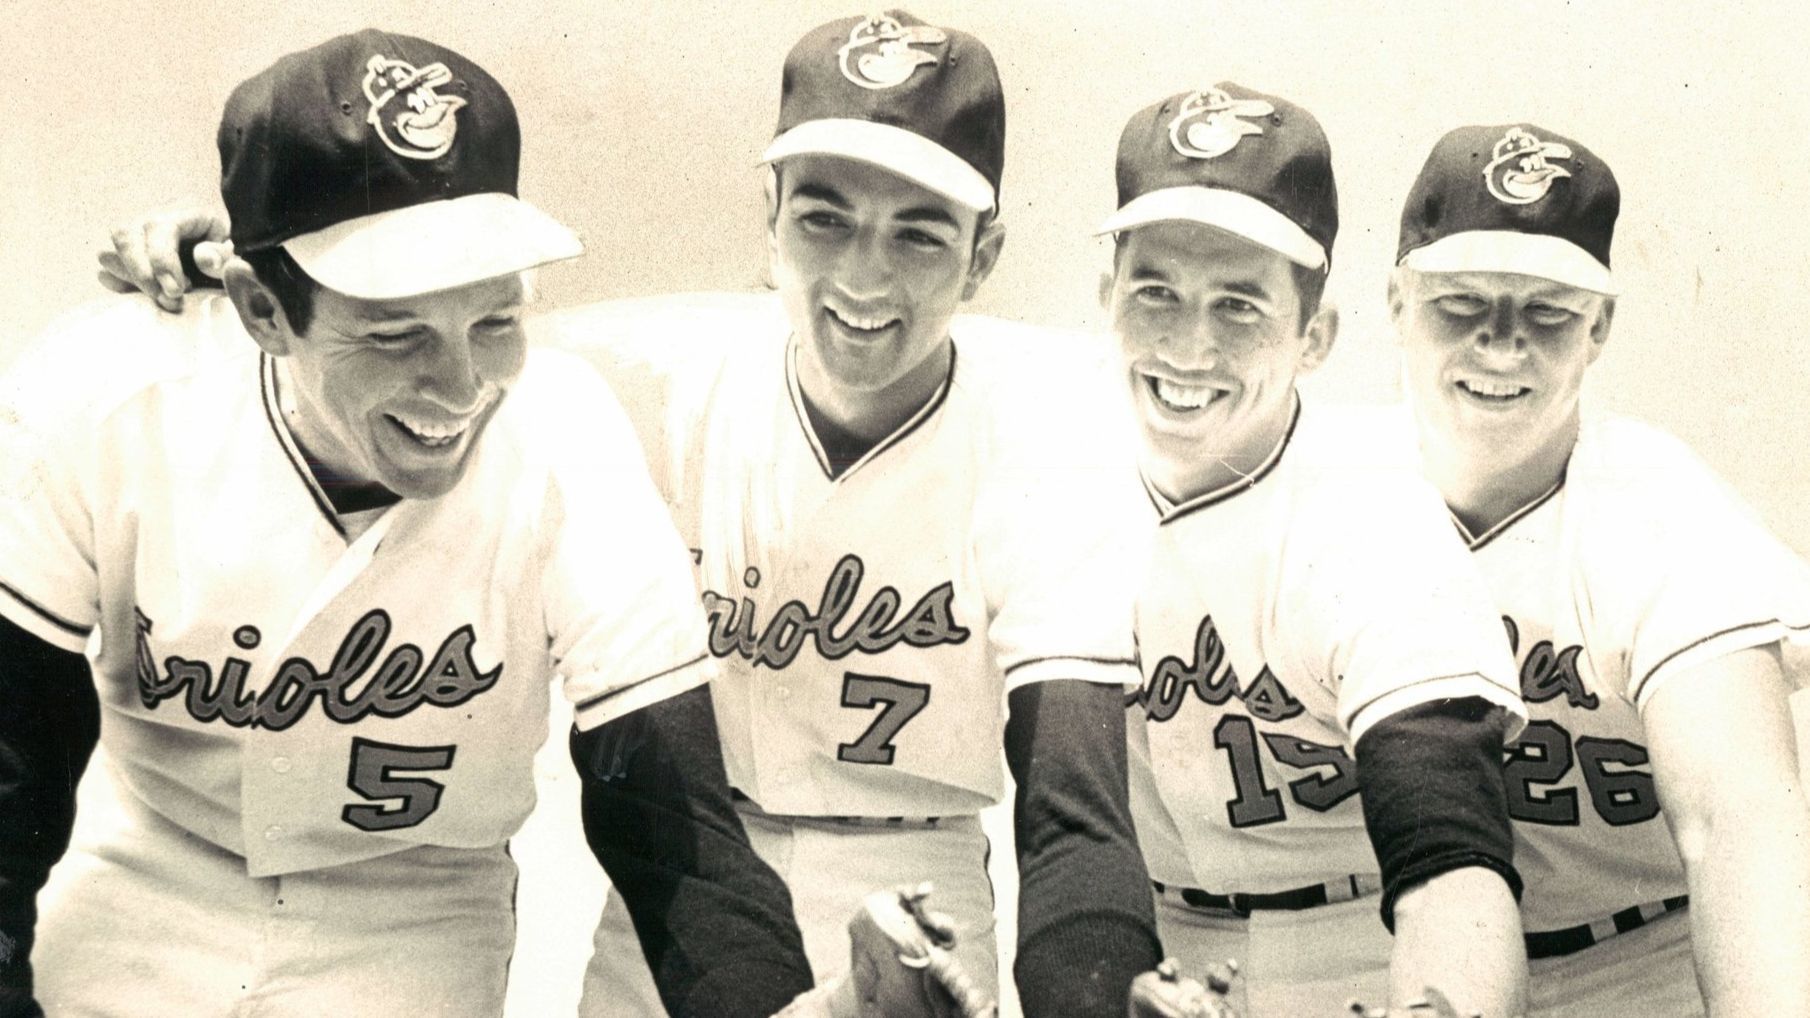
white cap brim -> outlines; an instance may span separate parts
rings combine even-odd
[[[1112,234],[1157,222],[1172,221],[1195,222],[1233,233],[1274,251],[1307,268],[1324,270],[1328,265],[1326,250],[1304,229],[1272,206],[1241,192],[1198,186],[1182,186],[1148,191],[1122,206],[1099,227],[1097,235]]]
[[[503,193],[484,193],[418,204],[345,221],[328,228],[288,240],[283,246],[306,273],[323,286],[353,298],[391,299],[444,290],[518,272],[583,254],[583,245],[572,231],[522,200]]]
[[[1608,296],[1618,295],[1610,269],[1576,244],[1555,236],[1507,230],[1488,230],[1457,232],[1409,252],[1400,263],[1417,271],[1435,273],[1470,272],[1510,273],[1538,277]]]
[[[858,119],[828,118],[804,122],[776,137],[760,157],[763,165],[806,154],[836,156],[873,164],[908,179],[979,213],[991,210],[995,204],[995,191],[986,177],[960,156],[922,135],[900,127]]]

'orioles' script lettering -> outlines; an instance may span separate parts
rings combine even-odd
[[[302,657],[290,657],[277,668],[274,680],[259,694],[245,689],[250,662],[228,655],[217,679],[208,663],[171,655],[158,670],[148,639],[154,623],[140,611],[137,615],[136,669],[141,700],[151,710],[163,701],[183,697],[189,714],[200,722],[220,721],[232,727],[284,730],[301,718],[317,698],[329,719],[349,725],[368,716],[399,717],[425,704],[446,707],[459,705],[494,686],[503,671],[502,665],[481,672],[472,655],[475,631],[467,624],[447,636],[425,667],[422,649],[407,643],[394,647],[372,671],[391,631],[391,618],[380,608],[366,613],[350,628],[325,672]],[[243,626],[234,632],[234,642],[243,650],[255,649],[262,638],[255,626]],[[355,683],[369,671],[370,679],[355,689]]]
[[[899,591],[890,586],[881,587],[852,621],[838,633],[837,628],[854,608],[865,567],[860,557],[848,553],[832,569],[815,612],[796,599],[780,605],[763,631],[757,632],[756,607],[750,598],[733,599],[708,590],[702,598],[710,623],[710,650],[718,658],[737,654],[754,663],[781,670],[794,661],[808,639],[815,642],[818,653],[827,660],[838,660],[856,651],[878,654],[900,643],[916,647],[963,643],[971,632],[954,621],[952,583],[945,581],[925,594],[901,616]],[[750,568],[745,578],[750,588],[759,586],[759,572]]]
[[[1129,695],[1127,705],[1141,703],[1151,721],[1167,721],[1179,711],[1190,688],[1205,704],[1223,704],[1236,694],[1242,699],[1248,711],[1258,719],[1271,722],[1285,720],[1303,712],[1305,708],[1286,689],[1266,665],[1249,685],[1240,690],[1238,677],[1226,657],[1225,649],[1210,615],[1202,618],[1197,631],[1191,662],[1167,655],[1158,661],[1143,688]]]
[[[1528,649],[1527,656],[1521,660],[1519,680],[1523,697],[1529,703],[1545,702],[1563,694],[1570,706],[1595,710],[1599,705],[1599,698],[1587,688],[1576,664],[1583,648],[1576,645],[1556,651],[1552,640],[1541,640]],[[1502,619],[1507,632],[1511,653],[1519,654],[1520,634],[1518,626],[1511,617],[1504,615]]]

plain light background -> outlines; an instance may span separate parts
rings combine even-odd
[[[1616,169],[1625,198],[1613,263],[1624,289],[1610,346],[1593,373],[1598,398],[1672,429],[1704,453],[1799,551],[1810,552],[1810,471],[1799,466],[1810,430],[1804,321],[1810,320],[1810,111],[1803,76],[1810,17],[1801,3],[1285,3],[922,3],[913,13],[981,36],[997,56],[1009,103],[1003,218],[1009,232],[1001,266],[972,309],[1067,327],[1101,325],[1096,292],[1106,253],[1090,231],[1114,206],[1112,158],[1119,130],[1131,113],[1168,94],[1226,79],[1290,97],[1316,113],[1332,140],[1343,208],[1330,292],[1344,314],[1344,337],[1312,389],[1366,402],[1395,396],[1397,366],[1383,299],[1402,197],[1434,139],[1455,125],[1528,120],[1583,141]],[[371,23],[448,42],[492,70],[517,98],[526,137],[524,193],[581,231],[590,254],[543,276],[550,302],[759,286],[765,258],[757,155],[773,131],[782,58],[793,41],[814,25],[861,9],[845,2],[375,2],[108,4],[0,0],[8,115],[0,132],[0,300],[11,310],[0,327],[0,364],[57,313],[93,295],[92,253],[114,221],[169,203],[211,199],[217,182],[212,136],[226,92],[283,52]]]
[[[1397,396],[1395,348],[1382,302],[1401,200],[1433,140],[1459,123],[1533,122],[1582,141],[1615,168],[1625,196],[1613,266],[1624,289],[1609,348],[1593,372],[1593,398],[1671,428],[1702,452],[1800,552],[1810,552],[1810,471],[1802,467],[1810,426],[1804,322],[1810,318],[1810,112],[1803,75],[1810,20],[1802,4],[1494,3],[949,2],[915,4],[914,14],[986,39],[999,61],[1010,105],[1003,215],[1009,234],[1001,265],[971,310],[1061,326],[1100,327],[1096,291],[1107,253],[1090,229],[1114,207],[1112,154],[1123,121],[1161,96],[1227,79],[1292,98],[1319,116],[1333,143],[1343,218],[1329,293],[1344,314],[1341,344],[1309,388],[1335,398],[1380,402]],[[336,1],[143,4],[0,0],[0,53],[6,108],[0,148],[0,366],[57,314],[96,295],[92,256],[114,222],[162,205],[212,200],[218,170],[211,138],[228,90],[282,53],[370,24],[435,38],[478,60],[501,79],[519,103],[526,141],[523,193],[582,233],[588,257],[543,273],[549,303],[761,285],[765,256],[757,155],[772,133],[783,54],[811,26],[861,10],[844,2],[367,2]],[[524,882],[522,915],[580,918],[526,946],[517,963],[559,970],[585,950],[583,913],[600,893],[574,838],[562,754],[549,751],[543,771],[553,798],[519,842],[525,873],[545,873],[541,853],[560,860],[571,876]],[[564,987],[545,982],[546,999],[516,1001],[517,1014],[569,1014]]]

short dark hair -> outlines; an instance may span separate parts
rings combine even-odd
[[[312,320],[315,296],[322,287],[294,259],[284,248],[278,246],[247,254],[243,256],[261,282],[271,291],[285,315],[292,330],[298,334],[306,332]]]
[[[1329,269],[1310,268],[1290,260],[1291,278],[1298,297],[1299,307],[1297,329],[1304,331],[1321,306]],[[1116,273],[1125,244],[1128,231],[1122,231],[1114,235],[1113,267]]]

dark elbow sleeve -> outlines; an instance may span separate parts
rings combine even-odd
[[[0,1014],[39,1014],[30,1000],[32,977],[30,959],[37,916],[36,897],[53,867],[67,849],[75,815],[75,790],[99,737],[99,705],[86,660],[80,655],[54,647],[0,617],[0,755]]]
[[[1135,837],[1129,805],[1123,696],[1117,687],[1068,680],[1033,683],[1012,692],[1006,736],[1007,759],[1016,783],[1016,840],[1020,879],[1019,942],[1014,974],[1027,1018],[1123,1014],[1131,979],[1161,961],[1149,880]]]
[[[771,1015],[813,985],[787,888],[776,873],[754,853],[733,807],[720,751],[708,687],[702,687],[584,732],[573,730],[570,749],[581,776],[583,825],[588,843],[628,909],[666,1009],[674,1017]]]
[[[1507,809],[1503,769],[1506,711],[1478,697],[1415,706],[1376,723],[1357,744],[1356,757],[1366,826],[1378,860],[1383,883],[1381,910],[1384,923],[1393,932],[1395,903],[1403,892],[1444,872],[1476,865],[1498,872],[1518,900],[1523,885],[1512,863],[1513,836]]]

